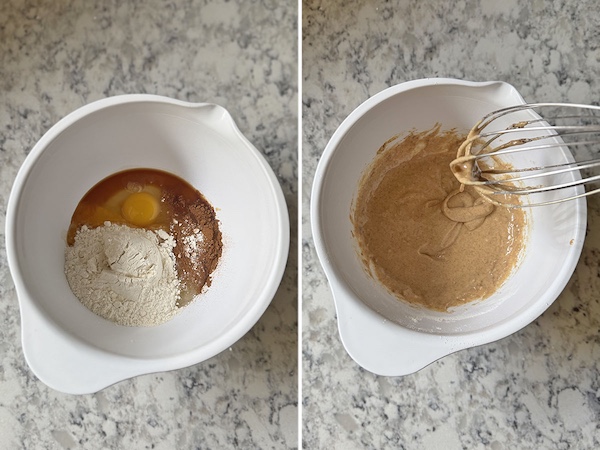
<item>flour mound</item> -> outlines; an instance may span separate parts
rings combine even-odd
[[[74,246],[66,246],[65,273],[72,291],[83,304],[97,315],[121,325],[130,326],[151,326],[166,322],[174,317],[179,310],[177,303],[180,297],[180,282],[177,275],[173,250],[175,246],[175,239],[163,230],[152,231],[104,222],[103,226],[92,229],[84,226],[75,234]]]

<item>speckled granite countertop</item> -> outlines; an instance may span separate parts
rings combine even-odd
[[[503,80],[515,86],[528,101],[600,102],[599,18],[593,2],[569,0],[522,2],[511,0],[496,2],[460,1],[456,2],[407,0],[393,1],[366,0],[338,1],[305,0],[303,10],[303,202],[302,206],[303,314],[303,447],[309,449],[521,449],[591,449],[600,447],[600,196],[589,199],[588,233],[580,262],[564,293],[540,318],[520,332],[497,342],[451,355],[410,376],[387,378],[373,375],[357,366],[346,353],[338,336],[333,300],[313,246],[309,221],[309,195],[317,162],[331,135],[346,116],[363,101],[387,87],[405,81],[428,77],[450,77],[476,81]]]
[[[11,1],[0,3],[0,286],[0,449],[78,449],[123,448],[190,449],[243,448],[280,449],[297,448],[297,255],[296,251],[297,193],[297,5],[293,2],[263,1],[257,2],[209,0],[139,1],[80,1],[60,0],[55,2]],[[228,109],[244,134],[264,154],[280,180],[290,211],[292,239],[288,267],[276,298],[256,326],[227,351],[203,363],[182,370],[139,377],[116,384],[94,395],[74,396],[57,393],[38,381],[25,363],[20,344],[20,317],[14,287],[7,267],[4,232],[7,199],[17,170],[36,141],[58,120],[76,108],[97,99],[124,93],[152,93],[194,102],[215,102]]]

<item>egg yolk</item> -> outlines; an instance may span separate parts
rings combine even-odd
[[[126,198],[121,208],[122,215],[128,222],[134,225],[143,227],[152,224],[158,215],[160,207],[157,199],[152,195],[146,192],[138,192],[130,195]]]

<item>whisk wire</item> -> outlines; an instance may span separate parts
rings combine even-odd
[[[495,111],[483,117],[473,129],[459,150],[451,166],[461,183],[475,186],[486,199],[497,204],[520,207],[552,204],[583,197],[600,192],[600,187],[585,191],[583,186],[600,182],[600,175],[587,174],[591,170],[600,166],[597,149],[600,143],[600,106],[562,103],[537,103],[512,106]],[[527,202],[515,202],[509,199],[515,196],[528,196]],[[567,192],[559,198],[543,196],[551,192]],[[579,153],[587,153],[593,155],[582,160]],[[549,108],[552,113],[546,115],[541,112]],[[504,161],[501,156],[517,159]],[[530,160],[537,163],[527,165]],[[471,171],[465,175],[462,170]],[[539,199],[534,194],[543,195]]]
[[[512,194],[519,195],[525,195],[546,192],[562,189],[570,187],[582,185],[581,180],[574,181],[553,185],[540,187],[524,188],[512,190],[511,189],[503,190],[499,190],[493,193],[495,195],[508,195]],[[587,182],[591,182],[595,181],[600,180],[600,174],[586,179]]]

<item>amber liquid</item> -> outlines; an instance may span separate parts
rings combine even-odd
[[[123,217],[121,210],[124,200],[132,193],[141,191],[148,192],[157,198],[160,203],[160,209],[157,217],[151,225],[142,228],[152,230],[162,229],[168,232],[170,224],[176,214],[175,207],[165,202],[164,192],[168,192],[176,196],[181,196],[187,203],[206,202],[201,193],[183,179],[164,171],[153,169],[137,168],[116,173],[105,178],[99,182],[88,191],[80,201],[73,214],[67,236],[67,244],[73,245],[76,231],[83,225],[93,228],[103,225],[105,221],[136,227]]]

